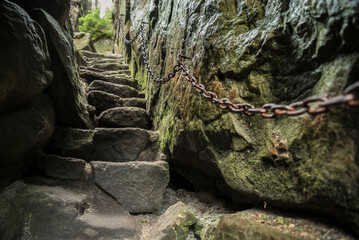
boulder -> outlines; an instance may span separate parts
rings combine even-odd
[[[39,25],[31,19],[25,11],[17,5],[6,0],[1,2],[0,7],[0,32],[4,33],[0,41],[0,53],[2,57],[0,59],[0,114],[6,111],[22,105],[30,101],[40,95],[43,90],[50,85],[52,81],[51,62],[48,51],[45,34]]]
[[[277,231],[271,227],[263,224],[253,223],[241,217],[234,214],[230,215],[227,214],[222,216],[217,224],[212,225],[214,226],[209,227],[206,233],[202,238],[205,239],[222,240],[220,239],[232,240],[236,240],[240,239],[247,240],[257,240],[255,239],[270,240],[274,239],[283,240],[298,240],[303,238],[296,237]]]
[[[115,107],[117,108],[112,108],[105,111],[101,113],[98,119],[98,123],[100,127],[112,127],[116,128],[127,127],[135,127],[139,128],[148,129],[149,127],[149,118],[145,109],[141,108],[133,107]]]
[[[43,146],[51,136],[55,129],[55,113],[50,99],[44,94],[43,94],[26,105],[11,112],[5,115],[0,115],[0,188],[2,188],[21,175],[31,162],[32,154],[35,149]]]
[[[136,128],[125,128],[121,129],[103,128],[99,128],[95,130],[68,129],[58,129],[56,133],[56,137],[50,145],[53,152],[57,152],[64,157],[72,157],[86,160],[87,162],[94,161],[122,162],[137,161],[156,161],[159,152],[158,135],[154,132],[147,130]]]
[[[70,4],[70,0],[30,0],[32,1],[26,0],[10,0],[13,2],[17,4],[23,8],[28,13],[34,9],[40,8],[47,12],[49,14],[64,28],[69,17]]]
[[[163,196],[169,181],[169,168],[167,162],[136,162],[120,163],[98,162],[91,162],[94,173],[94,182],[104,190],[118,200],[119,203],[132,213],[151,213],[161,209],[163,202]]]
[[[31,11],[31,16],[39,23],[44,30],[48,40],[48,45],[52,62],[52,66],[51,68],[54,73],[54,77],[53,82],[47,91],[53,100],[57,117],[56,122],[59,126],[66,127],[89,128],[93,128],[93,124],[90,118],[87,108],[88,105],[85,93],[85,85],[80,81],[78,76],[73,43],[71,36],[68,35],[59,24],[59,23],[48,14],[41,9]]]
[[[155,240],[167,240],[171,239],[176,240],[183,240],[188,239],[187,237],[189,232],[189,228],[195,225],[197,221],[196,217],[190,209],[182,202],[177,202],[177,203],[169,207],[156,221],[152,227],[151,231],[149,234],[148,239]]]
[[[96,52],[96,50],[93,43],[90,33],[80,32],[75,32],[74,35],[74,44],[77,48],[77,49],[81,50],[85,50],[93,52]]]
[[[137,97],[139,96],[139,92],[134,88],[127,85],[122,85],[109,82],[107,82],[99,80],[95,80],[90,84],[89,89],[91,91],[97,90],[114,94],[122,98],[128,98]]]
[[[113,45],[114,45],[113,41],[112,39],[108,39],[104,38],[105,39],[100,39],[95,42],[94,45],[97,52],[105,54],[109,54],[113,53],[114,49]]]

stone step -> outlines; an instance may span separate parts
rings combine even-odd
[[[112,71],[125,70],[129,70],[129,66],[125,64],[117,63],[96,63],[98,64],[87,65],[94,68],[99,69],[106,71]]]
[[[139,128],[148,129],[149,127],[149,118],[147,113],[145,109],[141,108],[133,107],[115,107],[117,108],[112,108],[105,111],[101,113],[98,119],[98,126],[101,127],[117,128],[128,127],[135,127]]]
[[[85,59],[89,66],[90,65],[96,64],[109,63],[124,63],[124,60],[122,58],[118,59],[102,58],[91,58],[85,57]]]
[[[134,88],[127,85],[122,85],[109,82],[107,82],[100,80],[95,80],[90,84],[89,88],[89,92],[92,91],[96,90],[114,94],[122,98],[126,98],[139,97],[140,93]]]
[[[115,54],[103,54],[95,53],[88,51],[84,50],[80,50],[80,53],[87,58],[102,59],[123,59],[123,56]]]
[[[101,72],[96,72],[88,70],[80,70],[80,77],[84,79],[85,79],[88,84],[96,80],[101,80],[107,82],[124,85],[126,85],[130,86],[134,88],[138,88],[138,84],[137,81],[131,80],[131,79],[128,75],[124,74],[109,75]]]
[[[139,162],[117,163],[100,162],[96,161],[91,162],[94,174],[93,177],[95,183],[112,196],[131,213],[151,213],[160,210],[162,206],[164,194],[169,181],[169,170],[168,163],[163,161],[151,162]]]
[[[39,169],[43,172],[48,176],[56,179],[71,180],[80,180],[85,177],[85,169],[86,163],[84,160],[75,158],[63,157],[55,155],[40,154],[35,157],[35,163]]]
[[[160,152],[158,141],[158,134],[155,132],[138,128],[97,128],[94,130],[90,130],[66,128],[58,128],[56,132],[55,136],[49,146],[48,152],[52,152],[64,157],[69,157],[82,159],[88,162],[93,161],[121,162],[140,161],[147,161],[149,162],[156,161],[165,157]]]
[[[119,96],[109,93],[101,91],[95,90],[91,91],[87,94],[87,98],[89,103],[90,104],[96,108],[96,114],[98,115],[102,112],[107,110],[111,108],[120,107],[137,107],[145,109],[146,107],[146,99],[142,98],[120,98]]]

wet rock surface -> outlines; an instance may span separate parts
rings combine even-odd
[[[154,129],[159,130],[161,146],[171,154],[170,164],[199,190],[209,184],[217,186],[217,190],[231,196],[234,201],[240,204],[268,203],[277,207],[331,216],[358,234],[358,199],[357,195],[358,173],[358,109],[342,105],[333,107],[326,114],[281,117],[271,120],[230,113],[221,110],[195,92],[185,80],[176,77],[165,85],[160,86],[148,80],[138,40],[131,46],[125,45],[119,36],[118,46],[127,59],[135,78],[146,88]],[[118,3],[117,19],[124,13],[125,34],[130,37],[135,35],[142,20],[150,23],[145,32],[151,66],[157,77],[169,73],[175,64],[177,54],[182,52],[193,58],[185,63],[194,75],[208,90],[216,92],[220,98],[227,97],[237,103],[248,102],[257,106],[271,102],[286,104],[304,99],[312,95],[333,96],[341,93],[346,86],[358,80],[358,46],[352,42],[359,40],[358,17],[358,0],[338,1],[334,3],[322,0],[314,1],[169,1],[151,2],[137,0]]]

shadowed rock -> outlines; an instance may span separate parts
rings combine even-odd
[[[116,108],[112,108],[105,111],[100,114],[98,121],[99,127],[114,127],[112,128],[121,127],[135,127],[147,129],[149,124],[147,112],[144,109],[135,107],[118,107]]]
[[[2,1],[0,5],[0,30],[2,34],[0,48],[1,55],[0,62],[0,113],[22,105],[39,96],[44,89],[51,84],[53,75],[50,69],[51,63],[47,47],[45,35],[43,31],[37,23],[32,20],[24,10],[15,4],[7,1]]]
[[[122,98],[126,98],[137,97],[139,96],[139,92],[134,88],[131,87],[127,85],[122,85],[103,81],[99,80],[96,80],[91,83],[89,87],[89,91],[93,91],[96,90],[111,93],[116,95]]]
[[[58,129],[56,136],[50,147],[54,151],[58,152],[61,156],[79,158],[88,161],[126,162],[139,160],[140,161],[156,161],[157,154],[159,150],[157,133],[139,128],[125,128],[121,129],[107,128],[99,128],[94,130],[69,129]],[[145,157],[141,154],[145,152]]]

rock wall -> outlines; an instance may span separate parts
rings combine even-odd
[[[72,39],[65,29],[68,17],[69,1],[64,0],[44,1],[37,0],[29,1],[15,0],[11,2],[6,0],[0,2],[0,31],[2,35],[0,47],[0,112],[0,189],[6,186],[28,169],[31,164],[34,154],[41,150],[55,131],[55,125],[67,127],[92,128],[92,124],[87,109],[88,104],[79,80]]]
[[[88,0],[71,0],[70,3],[70,13],[69,11],[70,16],[71,24],[72,22],[73,31],[77,32],[78,30],[79,23],[78,19],[83,16],[86,15],[89,10],[91,10],[92,5],[92,1]]]
[[[358,211],[359,155],[358,147],[359,139],[359,110],[342,105],[331,108],[328,113],[316,115],[304,115],[296,117],[279,117],[275,119],[264,119],[258,116],[250,117],[221,110],[199,95],[183,78],[177,77],[165,85],[158,85],[147,79],[138,40],[131,46],[125,46],[117,34],[119,51],[125,54],[133,75],[142,85],[150,102],[148,109],[153,118],[153,127],[160,132],[161,146],[170,156],[170,167],[190,181],[198,189],[215,189],[223,194],[229,195],[236,203],[287,208],[333,217],[358,233],[359,219]],[[151,66],[157,76],[168,74],[176,63],[176,55],[182,52],[193,59],[186,62],[194,75],[210,90],[216,92],[221,97],[227,97],[236,102],[249,102],[259,107],[268,102],[287,103],[303,99],[312,95],[333,96],[341,93],[346,86],[358,80],[359,60],[359,4],[358,0],[329,1],[325,0],[306,1],[296,0],[205,0],[197,1],[161,0],[116,1],[116,22],[123,13],[127,38],[134,36],[142,20],[150,23],[146,30]]]

